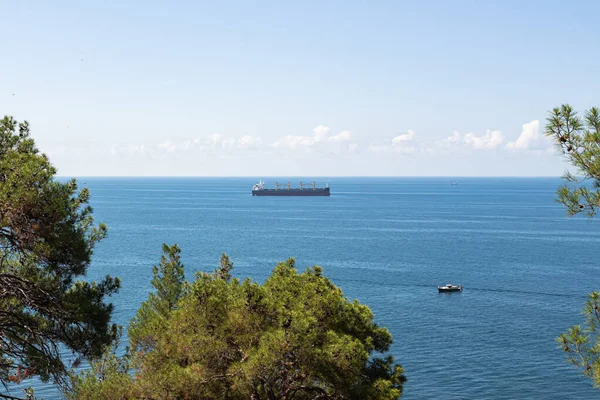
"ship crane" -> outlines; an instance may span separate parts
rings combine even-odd
[[[295,188],[291,188],[291,182],[289,181],[285,184],[275,183],[275,189],[270,189],[266,188],[262,180],[253,186],[252,191],[252,195],[259,196],[330,196],[330,190],[327,182],[324,188],[317,188],[315,180],[311,183],[299,182],[300,186]],[[310,186],[312,186],[312,191],[310,187]]]
[[[279,190],[279,183],[277,182],[275,183],[276,187],[276,190]],[[287,189],[290,190],[290,182],[288,182],[287,185]]]
[[[310,183],[309,185],[312,186],[313,190],[316,189],[316,183],[314,180],[311,185]],[[280,184],[277,182],[275,182],[276,190],[279,190],[280,188]],[[302,182],[300,182],[300,189],[302,190],[305,186],[306,185]],[[291,184],[289,181],[287,184],[287,189],[290,190],[291,190]]]
[[[312,186],[313,189],[316,189],[316,183],[317,182],[313,181],[311,186]],[[300,189],[303,189],[303,182],[300,182]]]

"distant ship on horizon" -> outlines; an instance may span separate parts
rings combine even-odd
[[[328,184],[320,188],[316,186],[316,182],[312,182],[312,184],[307,186],[300,182],[300,186],[297,188],[292,188],[289,181],[286,185],[282,185],[277,182],[275,184],[276,188],[265,188],[265,183],[261,180],[252,187],[252,196],[330,196],[330,189]]]

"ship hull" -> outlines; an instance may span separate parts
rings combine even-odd
[[[253,190],[252,193],[253,196],[330,196],[330,188],[319,188],[315,189],[309,188],[311,189],[271,189]]]

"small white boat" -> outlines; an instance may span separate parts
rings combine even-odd
[[[462,291],[462,286],[458,286],[450,284],[448,284],[444,286],[437,286],[438,290],[438,292],[458,292]]]

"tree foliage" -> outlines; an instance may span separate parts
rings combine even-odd
[[[546,134],[553,137],[558,147],[576,171],[565,173],[566,183],[557,189],[557,200],[565,206],[569,216],[584,212],[590,217],[594,217],[600,209],[600,109],[594,107],[586,111],[582,119],[568,104],[553,109],[547,119]],[[600,388],[600,337],[599,333],[600,319],[599,304],[600,296],[598,292],[591,292],[588,297],[583,313],[585,317],[585,326],[577,325],[572,327],[558,337],[557,341],[567,355],[568,361],[578,367],[584,374],[592,379],[595,386]]]
[[[95,244],[107,235],[104,224],[94,225],[87,189],[79,190],[75,179],[62,184],[54,179],[55,170],[46,156],[38,151],[30,134],[28,122],[19,123],[11,117],[4,117],[0,122],[0,382],[5,388],[30,376],[37,376],[46,381],[50,379],[63,385],[66,368],[59,354],[59,345],[64,346],[79,357],[92,358],[100,356],[105,348],[116,337],[116,327],[110,323],[112,305],[104,302],[105,297],[118,291],[119,281],[108,276],[100,282],[86,282],[78,279],[86,274]]]
[[[154,267],[153,292],[140,309],[130,328],[130,347],[128,355],[115,364],[114,354],[106,357],[109,373],[99,369],[76,377],[74,399],[269,399],[396,399],[400,397],[405,379],[402,368],[394,363],[393,357],[375,357],[375,353],[387,352],[392,340],[390,333],[373,322],[373,314],[367,306],[347,299],[339,288],[322,275],[322,268],[315,266],[299,274],[292,259],[278,264],[263,285],[248,279],[241,281],[231,275],[233,265],[225,254],[221,258],[220,266],[212,273],[197,273],[193,283],[184,282],[178,247],[163,246],[164,254],[160,267]],[[173,297],[178,299],[174,308],[164,307]],[[133,376],[119,372],[132,367]]]
[[[548,117],[546,127],[546,134],[554,139],[560,151],[564,154],[571,165],[575,168],[575,172],[566,172],[565,177],[566,183],[558,188],[557,195],[558,201],[565,205],[567,212],[569,216],[584,212],[592,218],[600,209],[600,109],[595,107],[587,110],[582,118],[567,104],[553,109]]]
[[[568,357],[568,361],[580,369],[584,374],[592,379],[595,387],[600,387],[600,293],[596,292],[592,292],[588,296],[583,312],[585,316],[585,323],[584,327],[577,325],[570,328],[564,333],[559,336],[557,340]]]

